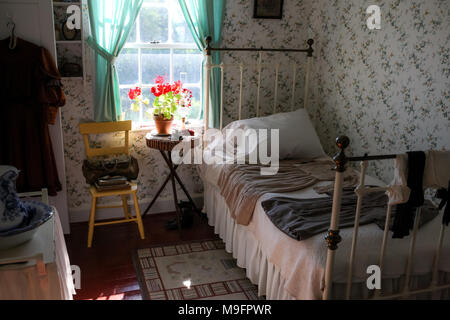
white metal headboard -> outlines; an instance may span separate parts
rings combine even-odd
[[[307,43],[309,47],[306,49],[284,49],[254,48],[213,48],[210,46],[212,38],[207,36],[206,40],[207,46],[205,50],[206,62],[204,68],[205,79],[204,86],[205,97],[203,102],[204,112],[204,128],[206,131],[209,127],[210,82],[211,72],[215,67],[221,70],[220,108],[220,129],[223,129],[224,95],[224,77],[225,69],[238,67],[240,71],[240,81],[238,113],[238,120],[242,119],[243,80],[244,67],[250,66],[242,63],[232,64],[213,64],[211,55],[213,51],[241,51],[258,52],[258,58],[256,62],[256,69],[258,74],[256,102],[256,116],[260,117],[260,102],[261,80],[262,67],[273,68],[275,72],[275,85],[274,92],[273,113],[277,113],[278,94],[280,67],[280,63],[272,64],[266,63],[262,63],[262,52],[302,52],[307,53],[305,77],[304,98],[304,107],[306,108],[308,104],[308,99],[309,81],[312,57],[313,51],[312,46],[314,43],[313,39],[309,39]],[[291,105],[291,111],[294,111],[296,83],[298,64],[293,62],[293,75]]]

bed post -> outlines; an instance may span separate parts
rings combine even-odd
[[[205,38],[206,46],[205,51],[205,58],[203,67],[204,83],[203,88],[204,92],[203,97],[204,98],[203,103],[204,117],[203,140],[202,145],[203,149],[206,145],[205,136],[206,138],[206,132],[209,127],[209,89],[210,85],[211,67],[212,62],[211,51],[211,44],[212,38],[209,36]],[[204,203],[202,210],[206,217],[206,204]],[[206,186],[204,185],[206,191]]]
[[[204,127],[204,131],[208,130],[209,126],[209,92],[211,72],[212,57],[211,54],[211,44],[212,38],[209,36],[205,38],[206,44],[205,52],[204,73],[205,77],[204,82],[204,100],[203,102],[204,118],[205,123]]]
[[[314,49],[313,51],[312,46],[314,44],[314,40],[312,39],[308,39],[307,43],[309,47],[308,49],[307,56],[306,73],[305,80],[304,105],[304,109],[307,109],[308,105],[309,90],[309,86],[310,72]]]
[[[331,295],[332,279],[332,275],[335,251],[338,247],[338,243],[342,240],[339,234],[339,217],[341,206],[342,184],[344,173],[346,169],[345,166],[348,160],[345,154],[345,150],[349,144],[349,138],[345,136],[340,136],[336,139],[336,143],[340,150],[333,158],[336,165],[335,167],[336,173],[333,196],[333,202],[331,219],[330,228],[325,239],[328,246],[328,250],[325,274],[325,286],[323,295],[323,299],[326,300],[330,299]]]

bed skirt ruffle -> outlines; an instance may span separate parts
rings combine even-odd
[[[269,257],[265,254],[260,242],[247,227],[236,223],[232,217],[224,199],[220,194],[219,190],[215,185],[205,182],[205,206],[209,225],[213,226],[215,231],[225,243],[225,247],[226,251],[232,254],[237,261],[238,266],[246,269],[246,275],[253,284],[258,285],[258,296],[264,296],[270,300],[295,300],[298,298],[293,296],[285,289],[286,283],[278,267],[269,261]],[[393,292],[399,292],[404,283],[404,277],[391,279],[383,279],[381,285],[383,289],[383,294],[389,294]],[[370,299],[374,291],[368,291],[365,281],[364,283],[354,283],[352,286],[352,299]],[[412,276],[410,282],[410,290],[424,288],[428,286],[432,277],[428,274],[420,276]],[[409,297],[415,299],[450,299],[450,288],[439,292],[427,293]],[[346,283],[333,283],[332,296],[335,299],[341,299],[345,298]],[[440,272],[438,284],[450,283],[450,273]]]
[[[226,251],[232,254],[237,261],[238,266],[246,269],[246,275],[252,283],[258,285],[258,295],[273,300],[291,300],[295,299],[284,289],[285,282],[276,266],[270,262],[268,258],[261,249],[261,245],[251,232],[248,231],[246,226],[235,223],[224,200],[220,195],[216,187],[212,185],[208,185],[205,192],[205,205],[209,224],[214,227],[215,231],[225,243],[225,247]]]

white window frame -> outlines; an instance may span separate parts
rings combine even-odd
[[[166,8],[168,12],[168,39],[166,43],[141,42],[140,31],[140,12],[139,16],[136,20],[136,42],[132,43],[126,43],[123,48],[126,49],[138,49],[138,83],[133,84],[119,85],[119,89],[135,88],[137,85],[143,89],[149,89],[157,84],[156,83],[150,84],[142,84],[142,50],[144,49],[163,50],[161,49],[170,50],[170,77],[169,81],[173,83],[173,67],[174,63],[173,59],[174,51],[178,49],[183,50],[199,50],[195,42],[191,43],[174,43],[172,40],[172,18],[174,11],[170,9],[168,3],[148,3],[144,2],[142,7],[155,7]],[[139,121],[133,121],[133,128],[140,128],[149,127],[153,122],[150,120],[145,120],[144,108],[140,108],[139,115]],[[183,83],[183,87],[192,88],[198,88],[200,91],[200,100],[202,95],[202,85],[201,80],[202,66],[200,66],[200,81],[197,83]],[[201,103],[201,108],[203,107]]]

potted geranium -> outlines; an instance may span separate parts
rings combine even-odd
[[[155,80],[156,85],[151,88],[151,92],[155,97],[153,104],[153,115],[155,122],[156,129],[159,134],[169,134],[175,113],[179,107],[188,108],[191,106],[191,102],[192,94],[190,90],[182,87],[181,80],[174,83],[165,82],[163,76],[158,76]]]

